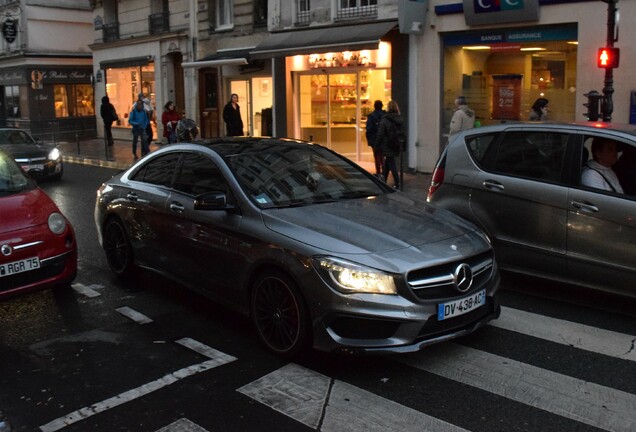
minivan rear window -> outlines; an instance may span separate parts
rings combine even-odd
[[[468,147],[471,154],[481,168],[487,171],[543,181],[558,182],[562,179],[562,175],[565,163],[565,157],[569,135],[565,133],[557,133],[532,130],[534,131],[509,131],[502,134],[495,134],[487,136],[477,136],[468,140]]]

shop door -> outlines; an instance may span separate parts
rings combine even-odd
[[[359,71],[351,73],[344,73],[305,75],[299,76],[299,119],[301,139],[314,141],[324,145],[358,163],[373,160],[372,152],[367,145],[364,132],[366,116],[370,111],[369,104],[367,76],[368,71]]]
[[[273,99],[271,89],[272,82],[271,77],[256,77],[251,79],[252,97],[252,104],[253,112],[251,118],[253,126],[252,131],[254,136],[273,136],[273,114],[272,116]]]
[[[329,147],[328,132],[329,118],[328,75],[324,74],[319,74],[315,75],[303,75],[299,77],[300,101],[299,111],[300,115],[300,139],[316,142]]]
[[[216,137],[225,135],[224,127],[219,120],[220,119],[218,89],[219,85],[218,80],[218,73],[217,69],[207,69],[200,72],[199,80],[203,83],[202,90],[199,94],[201,110],[200,117],[201,121],[200,130],[200,134],[202,138]]]
[[[357,80],[357,73],[350,74],[337,74],[329,75],[330,120],[329,125],[330,147],[335,151],[355,161],[359,160],[359,139],[358,135],[359,117],[359,102]]]
[[[241,116],[244,125],[243,129],[245,134],[249,136],[253,136],[252,106],[251,95],[251,88],[249,80],[232,80],[230,83],[230,94],[238,94],[239,100],[238,104],[239,104]],[[229,102],[229,96],[225,103]]]

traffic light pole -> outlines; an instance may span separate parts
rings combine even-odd
[[[612,96],[614,92],[613,83],[613,68],[605,68],[605,75],[603,92],[604,96],[601,103],[601,107],[602,117],[604,122],[611,122],[613,110],[613,100]],[[616,37],[616,4],[619,0],[602,0],[608,4],[607,36],[606,43],[606,47],[613,48]]]

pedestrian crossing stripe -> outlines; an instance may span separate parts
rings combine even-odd
[[[236,360],[236,358],[216,350],[189,338],[184,338],[177,341],[180,345],[190,348],[194,346],[196,351],[211,359],[200,363],[186,367],[165,375],[157,380],[147,383],[100,402],[82,408],[64,416],[39,427],[42,432],[55,432],[87,418],[126,403],[173,384],[184,378],[209,370]]]
[[[185,418],[182,418],[156,431],[157,432],[208,432],[207,430],[201,427],[195,423]]]
[[[636,351],[635,346],[636,336],[619,333],[590,326],[536,314],[517,309],[502,307],[499,319],[491,321],[489,325],[565,345],[604,355],[632,361],[636,361]]]
[[[122,307],[115,310],[127,318],[129,318],[139,324],[145,324],[153,322],[153,320],[141,313],[131,308],[127,307]]]
[[[396,358],[401,362],[418,369],[498,395],[527,405],[608,431],[627,432],[636,431],[636,395],[571,377],[496,355],[453,343],[438,345],[414,354],[409,354]]]
[[[349,384],[326,376],[296,364],[291,363],[239,389],[239,392],[314,429],[324,432],[333,432],[345,430],[349,432],[384,432],[393,430],[403,432],[467,432],[466,430]]]

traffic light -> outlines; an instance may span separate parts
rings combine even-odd
[[[597,58],[597,67],[602,68],[608,69],[609,68],[618,68],[619,64],[620,56],[620,52],[619,48],[606,47],[604,48],[599,48]]]
[[[588,112],[583,114],[588,118],[588,121],[598,121],[600,116],[599,111],[599,107],[602,96],[599,92],[593,90],[588,93],[584,94],[588,99],[588,103],[582,104],[588,108]]]

